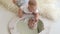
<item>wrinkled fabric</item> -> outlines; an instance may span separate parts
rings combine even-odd
[[[28,4],[29,0],[17,0],[17,4],[19,7],[22,6],[26,6]]]
[[[37,29],[31,30],[28,26],[28,20],[33,16],[31,15],[25,15],[21,18],[18,18],[16,17],[12,19],[9,23],[9,30],[11,34],[38,34]],[[28,16],[28,17],[27,18],[27,16]]]

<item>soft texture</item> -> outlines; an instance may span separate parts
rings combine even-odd
[[[0,0],[0,5],[1,3],[4,7],[12,12],[17,14],[19,8],[13,3],[13,0]]]
[[[8,29],[8,24],[12,18],[16,17],[15,16],[14,14],[7,10],[1,5],[0,6],[0,34],[9,34]]]
[[[49,9],[49,8],[53,8],[49,5],[50,7],[49,7],[48,9],[50,10],[47,10],[45,4],[51,3],[52,2],[55,1],[55,0],[49,0],[49,2],[46,0],[45,1],[44,0],[38,0],[39,5],[38,5],[41,11],[40,12],[42,15],[43,16],[47,18],[48,17],[50,19],[56,20],[58,17],[60,13],[59,10],[60,8],[58,7],[59,9],[56,10],[55,8],[53,11],[52,9]],[[51,26],[52,23],[56,23],[52,25],[51,30],[50,30],[50,34],[56,34],[57,33],[60,34],[60,30],[59,29],[60,27],[58,27],[59,26],[60,20],[55,22],[52,22],[47,19],[47,20],[43,18],[42,20],[44,24],[45,30],[41,32],[40,34],[45,34],[49,32],[49,29],[50,27],[49,26]],[[13,15],[11,14],[11,15],[9,15],[10,13],[7,14],[6,12],[3,12],[1,10],[4,10],[5,11],[4,9],[2,9],[3,7],[0,8],[1,10],[0,10],[0,16],[1,16],[0,18],[1,18],[0,24],[1,24],[0,27],[2,28],[0,30],[1,31],[0,34],[8,34],[7,28],[6,29],[8,22],[9,22],[10,18],[12,19]],[[8,9],[9,8],[9,10],[11,10],[11,11],[16,13],[15,11],[17,11],[18,10],[18,7],[12,3],[10,4],[10,2],[11,0],[0,0],[0,3]],[[7,6],[12,6],[11,8]],[[43,11],[44,9],[46,9],[46,11]],[[56,3],[58,0],[56,0]],[[17,7],[15,8],[15,6]],[[13,9],[12,7],[14,7]],[[2,18],[4,18],[3,20]],[[9,21],[7,22],[7,20]],[[4,25],[3,23],[5,23]],[[8,19],[5,18],[8,18]],[[3,14],[3,13],[5,13]],[[7,16],[5,17],[5,16]],[[43,1],[44,1],[44,2]],[[46,2],[45,1],[46,1]],[[59,1],[60,2],[60,1]],[[40,3],[39,2],[40,2]],[[44,8],[45,7],[45,8]],[[17,9],[16,9],[17,8]],[[15,9],[16,9],[16,10]],[[55,11],[54,10],[55,10]],[[9,12],[9,11],[8,11]],[[2,12],[2,13],[1,12]],[[8,15],[8,16],[7,15]],[[12,16],[12,17],[11,16]],[[9,18],[8,18],[9,17]],[[4,21],[3,21],[4,20]],[[57,23],[58,22],[58,23]],[[54,26],[53,26],[54,25]],[[57,30],[58,29],[58,30]]]
[[[36,0],[38,4],[38,6],[40,9],[40,13],[42,16],[52,20],[55,20],[59,18],[60,14],[60,0]],[[0,0],[0,3],[4,5],[6,8],[15,13],[17,13],[18,9],[18,7],[11,1],[13,0]]]
[[[28,5],[29,0],[17,0],[16,5],[20,6],[19,7]]]
[[[22,20],[22,22],[20,21],[20,18],[16,16],[17,15],[9,11],[9,10],[7,10],[6,8],[4,8],[4,6],[0,4],[0,34],[10,34],[8,27],[9,23],[14,23],[16,26],[14,26],[15,28],[14,34],[18,34],[16,33],[16,30],[19,30],[19,33],[21,33],[21,34],[28,34],[29,33],[29,34],[38,34],[37,29],[36,30],[32,30],[28,28],[27,23],[25,23],[25,22],[27,22],[27,19],[26,20]],[[26,16],[27,17],[27,16]],[[23,23],[24,22],[24,23]],[[17,27],[16,27],[17,26]]]
[[[15,4],[13,4],[12,0],[0,0],[0,3],[2,6],[5,6],[1,8],[3,11],[0,10],[1,12],[0,13],[2,12],[2,14],[1,15],[3,14],[3,16],[1,16],[2,18],[1,19],[5,20],[6,22],[5,22],[5,25],[0,26],[2,27],[1,29],[2,31],[1,34],[9,34],[9,32],[8,32],[8,27],[7,27],[8,24],[11,21],[11,19],[13,19],[12,21],[15,23],[16,21],[14,21],[15,19],[14,17],[17,15],[14,15],[13,13],[12,14],[10,12],[14,12],[14,13],[17,13],[18,9],[18,7]],[[34,34],[35,33],[35,34],[39,34],[37,33],[37,30],[35,31],[34,29],[33,31],[27,28],[28,30],[30,30],[30,34]],[[4,23],[4,21],[1,22],[2,25]],[[6,15],[6,18],[5,19],[3,19],[4,17]],[[24,23],[26,26],[27,27],[27,25]],[[19,30],[22,30],[23,28]],[[20,19],[18,18],[17,20]],[[4,29],[3,31],[2,29]],[[28,33],[26,32],[26,34]],[[9,12],[7,13],[7,12]],[[22,26],[23,27],[23,25]],[[5,26],[3,27],[3,26]],[[33,33],[33,32],[35,32]],[[1,6],[0,6],[1,7]],[[5,8],[5,9],[4,8]],[[4,13],[4,14],[3,13]],[[7,15],[6,14],[7,14]],[[8,16],[9,15],[9,16]],[[7,19],[8,18],[8,19]],[[13,18],[14,18],[14,19]],[[7,20],[8,20],[8,21]],[[19,23],[20,23],[20,22]],[[20,25],[20,24],[19,25]],[[19,26],[20,27],[20,26]],[[5,28],[5,29],[4,28]],[[23,31],[22,31],[23,32]],[[22,33],[23,34],[23,33]]]
[[[37,0],[38,5],[40,9],[40,13],[42,16],[52,20],[57,20],[59,18],[60,14],[60,0]]]
[[[28,28],[28,27],[27,23],[28,25],[28,19],[30,19],[26,16],[23,16],[28,18],[21,19],[17,17],[15,17],[9,22],[9,26],[11,27],[9,27],[11,34],[38,34],[37,29],[32,30]],[[29,16],[29,15],[28,14],[28,16]],[[13,28],[13,29],[12,30],[12,28]]]

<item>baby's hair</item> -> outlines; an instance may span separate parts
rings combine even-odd
[[[38,5],[37,4],[36,0],[30,0],[28,4],[34,6]]]

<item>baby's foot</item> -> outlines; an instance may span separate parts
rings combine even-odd
[[[34,20],[36,19],[29,19],[28,24],[29,28],[32,29],[36,29],[37,27],[37,21]]]

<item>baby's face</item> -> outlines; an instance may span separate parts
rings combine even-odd
[[[35,12],[37,7],[36,1],[34,0],[35,1],[31,1],[33,0],[29,1],[28,6],[29,11],[31,12]]]
[[[28,9],[29,9],[30,12],[35,12],[36,10],[36,6],[29,5]]]

